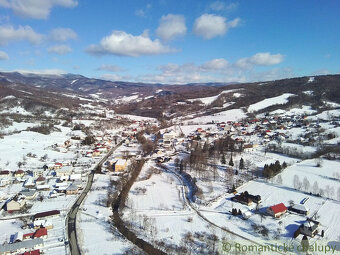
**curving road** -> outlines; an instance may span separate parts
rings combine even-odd
[[[88,175],[88,179],[87,184],[81,195],[77,198],[76,202],[73,205],[68,214],[66,219],[67,225],[68,238],[69,242],[71,255],[79,255],[81,254],[80,249],[77,238],[76,227],[76,218],[79,208],[86,196],[90,190],[93,182],[94,175],[94,171],[90,171],[92,172]],[[101,160],[95,167],[94,169],[98,169],[107,159],[121,144],[121,143],[115,147],[110,150]]]
[[[203,210],[198,209],[194,206],[189,198],[188,184],[187,186],[184,179],[183,181],[183,177],[180,174],[164,165],[160,165],[164,170],[173,174],[180,182],[184,188],[185,195],[184,196],[184,202],[204,221],[213,226],[225,232],[238,237],[239,238],[249,242],[258,246],[259,247],[263,246],[264,245],[253,240],[234,232],[225,227],[220,226],[210,220],[201,213]],[[284,255],[285,255],[285,253],[278,251],[273,251],[273,253],[278,253]],[[221,212],[216,212],[219,213]]]

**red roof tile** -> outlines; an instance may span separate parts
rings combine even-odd
[[[28,251],[21,254],[22,255],[40,255],[41,254],[39,248],[38,250]]]
[[[45,236],[47,236],[47,229],[45,228],[40,228],[38,229],[37,229],[33,236],[33,238],[39,238]]]
[[[286,206],[282,203],[275,205],[270,207],[271,209],[274,213],[275,214],[286,211],[287,210]]]

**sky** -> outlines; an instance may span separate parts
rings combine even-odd
[[[146,1],[142,0],[103,0],[99,1],[87,0],[0,0],[0,71],[15,71],[48,74],[73,73],[95,78],[124,81],[175,84],[210,82],[243,82],[262,81],[293,77],[340,73],[340,1],[336,0],[262,0],[214,0],[210,1],[188,0],[177,1],[171,0]]]

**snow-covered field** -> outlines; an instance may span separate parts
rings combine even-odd
[[[204,124],[211,122],[215,122],[216,123],[226,121],[236,121],[246,117],[246,115],[242,109],[233,109],[231,110],[223,111],[212,115],[202,116],[198,117],[185,121],[185,123],[189,123]]]
[[[112,214],[111,208],[106,206],[107,193],[110,188],[110,175],[95,175],[93,185],[82,205],[79,214],[77,226],[77,230],[79,234],[79,240],[84,254],[121,254],[130,249],[134,246],[119,234],[116,229],[112,227],[110,217]]]
[[[0,165],[5,166],[13,171],[17,170],[18,166],[18,162],[23,162],[25,156],[28,163],[32,166],[42,167],[44,163],[40,162],[39,159],[47,153],[49,159],[62,160],[72,159],[75,155],[73,152],[63,153],[57,151],[53,151],[46,148],[54,144],[59,144],[63,143],[66,139],[67,135],[71,130],[70,128],[61,126],[57,126],[62,132],[54,132],[49,135],[46,135],[34,132],[25,131],[11,135],[7,136],[0,140]],[[37,155],[37,158],[30,158],[26,157],[27,153],[32,153]]]
[[[186,100],[192,102],[197,101],[201,101],[203,105],[208,105],[214,102],[220,95],[225,94],[226,94],[241,90],[242,89],[231,89],[229,90],[225,90],[218,94],[219,95],[214,96],[201,98],[190,99]],[[233,97],[240,97],[241,95],[242,94],[236,93],[234,93]]]
[[[294,96],[294,94],[288,93],[283,94],[283,95],[275,97],[265,99],[257,103],[253,104],[248,107],[248,112],[253,112],[261,110],[273,105],[284,104],[285,104],[288,102],[288,98],[292,96]]]

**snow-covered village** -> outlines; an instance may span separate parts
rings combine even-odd
[[[88,118],[59,120],[53,114],[39,119],[19,107],[12,119],[6,111],[1,114],[8,124],[2,124],[0,184],[0,227],[0,254],[71,254],[76,245],[83,254],[95,254],[99,246],[102,254],[141,254],[145,252],[137,238],[152,245],[152,249],[168,254],[241,254],[263,254],[286,253],[276,247],[283,244],[292,247],[291,253],[305,254],[299,248],[303,237],[307,237],[310,246],[317,249],[310,254],[319,254],[318,249],[335,249],[339,236],[340,206],[339,167],[340,117],[337,103],[329,102],[327,109],[319,113],[308,106],[265,112],[257,114],[260,110],[274,105],[282,106],[292,94],[283,94],[282,96],[264,99],[243,109],[226,110],[213,115],[181,117],[168,122],[160,122],[154,118],[117,114],[107,109],[104,116],[102,110],[97,110],[89,104],[82,106]],[[196,99],[203,104],[212,104],[216,97]],[[260,247],[265,250],[247,251],[246,247]],[[231,249],[226,252],[224,243],[231,244]],[[235,98],[243,96],[231,90]],[[127,237],[127,231],[133,233],[134,237]]]
[[[271,1],[215,0],[198,1],[142,0],[113,1],[57,0],[0,0],[0,255],[331,255],[340,254],[340,23],[339,15],[340,1],[281,0]]]

